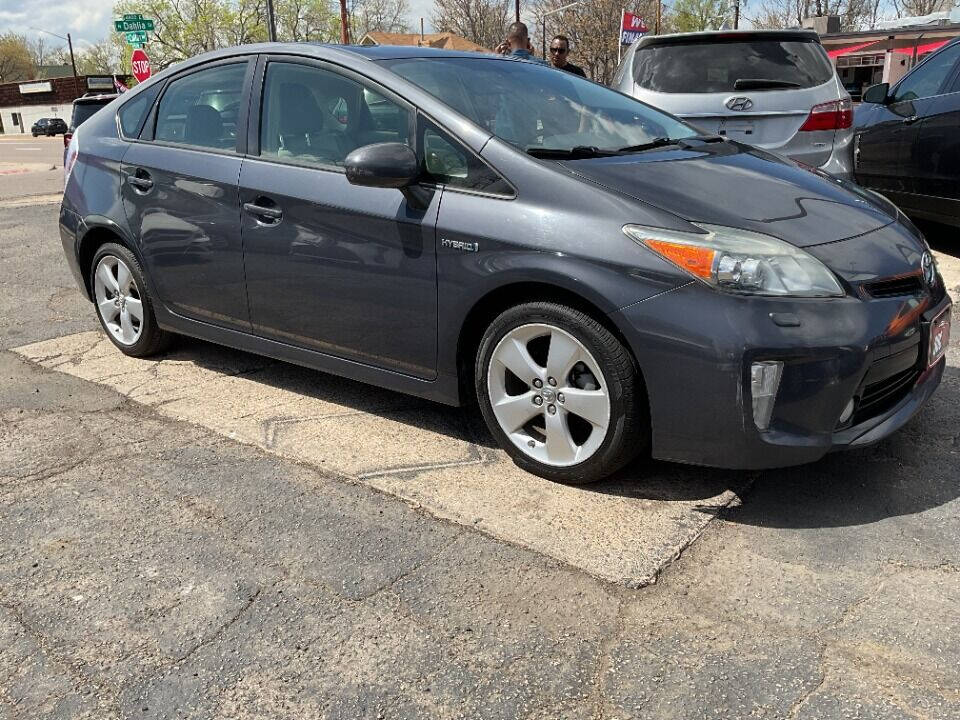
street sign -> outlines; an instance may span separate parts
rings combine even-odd
[[[144,50],[138,48],[134,50],[131,60],[132,71],[138,82],[143,82],[151,76],[151,68],[149,59]]]
[[[131,44],[141,44],[146,43],[148,39],[146,31],[125,32],[126,43]]]
[[[123,14],[123,20],[142,20],[143,18],[142,14]]]
[[[114,21],[114,24],[116,32],[149,31],[154,31],[154,21],[151,19],[136,19],[130,20],[124,19]]]

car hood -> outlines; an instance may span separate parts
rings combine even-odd
[[[689,221],[738,227],[772,235],[802,248],[840,240],[870,232],[896,220],[896,211],[857,187],[786,159],[732,142],[700,143],[692,148],[670,148],[612,157],[563,161],[564,167],[581,177],[607,188],[630,196]]]

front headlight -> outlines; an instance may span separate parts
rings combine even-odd
[[[622,229],[629,237],[714,288],[737,293],[793,297],[841,297],[845,294],[838,280],[822,262],[797,247],[768,235],[735,228],[695,223],[704,233],[692,233],[628,224]]]

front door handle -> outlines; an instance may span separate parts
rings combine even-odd
[[[266,206],[257,202],[248,202],[243,204],[244,211],[256,217],[257,220],[265,224],[278,224],[282,218],[282,212],[279,208],[275,207]],[[263,198],[256,199],[262,202]]]
[[[902,124],[910,125],[916,122],[921,118],[917,115],[913,115],[902,120]]]
[[[154,183],[149,174],[144,169],[137,169],[134,174],[129,175],[126,181],[138,191],[145,193],[152,189]]]

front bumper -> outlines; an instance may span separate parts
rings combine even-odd
[[[650,406],[652,454],[659,459],[728,468],[757,469],[789,466],[816,461],[832,450],[867,445],[888,436],[911,418],[940,384],[946,359],[926,368],[929,322],[951,304],[944,291],[922,298],[779,299],[726,295],[695,282],[623,309],[612,315],[628,339],[644,375]],[[769,430],[759,431],[753,421],[749,376],[751,363],[763,360],[782,360],[784,368]],[[839,419],[851,399],[883,388],[887,382],[896,392],[842,425]],[[903,365],[912,358],[915,365],[905,369]]]

